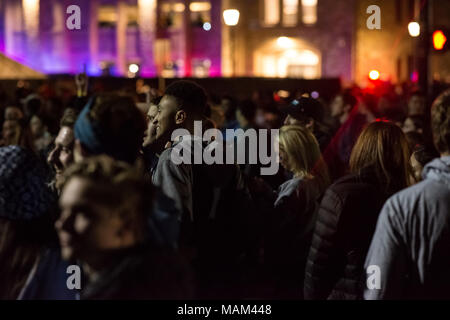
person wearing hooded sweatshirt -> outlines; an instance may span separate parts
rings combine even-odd
[[[450,299],[450,231],[448,227],[450,223],[450,91],[446,91],[434,101],[431,111],[431,124],[434,143],[441,156],[426,165],[422,173],[423,181],[392,196],[385,204],[379,216],[375,233],[372,240],[365,264],[368,277],[364,294],[364,299]]]

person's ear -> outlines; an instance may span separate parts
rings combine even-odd
[[[187,118],[187,115],[185,111],[183,110],[179,110],[175,115],[175,122],[178,126],[179,125],[185,122]]]

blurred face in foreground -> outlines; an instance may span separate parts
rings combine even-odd
[[[97,197],[101,187],[93,181],[85,178],[74,176],[64,186],[60,200],[61,215],[55,224],[61,247],[62,257],[67,260],[78,259],[92,266],[102,266],[102,261],[111,251],[135,245],[136,241],[133,230],[127,227],[123,217],[117,208],[113,208]]]
[[[73,161],[74,134],[73,129],[64,125],[60,130],[55,140],[55,146],[49,154],[47,161],[54,168],[56,175],[57,180],[62,173],[64,169],[68,167]]]

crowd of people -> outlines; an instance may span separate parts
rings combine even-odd
[[[195,82],[184,80],[172,82],[162,93],[139,80],[134,92],[102,92],[88,89],[87,76],[76,76],[74,95],[58,96],[48,84],[34,91],[22,82],[14,94],[0,92],[0,130],[0,299],[306,299],[310,300],[407,299],[450,299],[450,229],[450,91],[445,91],[429,106],[421,91],[407,90],[401,94],[393,90],[380,94],[354,87],[341,91],[329,101],[302,91],[285,94],[249,93],[249,97],[239,98],[220,91],[208,93]],[[201,122],[203,129],[241,130],[280,129],[275,140],[280,166],[275,175],[262,175],[260,169],[266,163],[206,163],[202,162],[176,163],[171,157],[174,150],[194,148],[205,150],[221,141],[212,137],[206,142],[194,129],[195,122]],[[69,268],[74,266],[81,270],[80,286],[68,286]],[[176,129],[184,129],[189,135],[173,137]]]

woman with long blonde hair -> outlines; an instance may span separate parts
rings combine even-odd
[[[293,125],[287,125],[280,128],[279,139],[280,163],[287,170],[293,174],[293,178],[283,183],[273,195],[273,210],[270,214],[267,223],[268,227],[265,242],[265,261],[272,279],[273,290],[272,297],[277,298],[298,298],[302,296],[299,287],[303,282],[303,272],[313,232],[321,195],[329,184],[328,172],[325,164],[322,159],[318,143],[311,131],[304,127]]]

